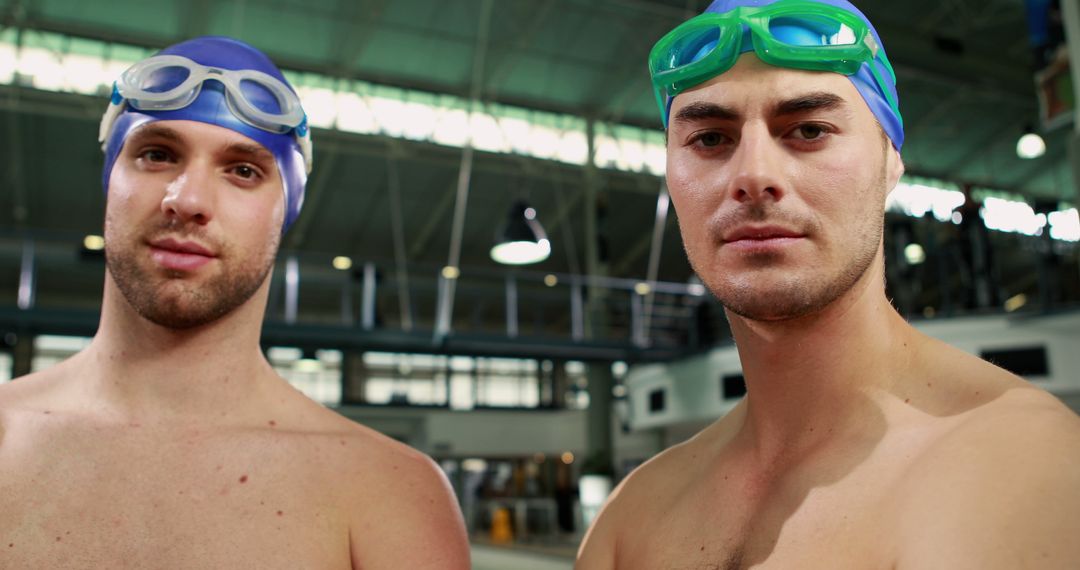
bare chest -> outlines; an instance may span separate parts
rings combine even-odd
[[[848,568],[889,569],[895,559],[894,544],[890,541],[896,522],[895,472],[878,469],[846,474],[841,480],[803,479],[776,486],[767,490],[751,489],[733,480],[703,482],[677,497],[669,504],[651,510],[654,514],[640,525],[624,524],[617,548],[618,569],[725,570],[798,568],[802,570]]]
[[[110,568],[173,568],[214,567],[246,568],[349,567],[348,528],[330,477],[330,458],[313,443],[251,433],[219,434],[170,434],[129,425],[132,429],[92,429],[76,432],[60,429],[10,429],[0,447],[0,544],[0,567]]]

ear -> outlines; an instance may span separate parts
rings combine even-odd
[[[890,191],[895,188],[905,171],[905,167],[899,151],[890,144],[886,153],[886,161],[887,189]]]

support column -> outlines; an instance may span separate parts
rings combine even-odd
[[[613,394],[614,379],[611,370],[611,364],[607,362],[596,362],[587,364],[587,372],[589,403],[587,422],[587,451],[583,471],[590,474],[613,475],[613,445],[612,422]]]
[[[32,366],[34,338],[33,335],[26,333],[19,333],[16,338],[16,341],[12,348],[12,355],[13,359],[12,370],[12,379],[27,375],[31,372]]]
[[[344,350],[342,357],[342,404],[365,403],[366,368],[363,359],[363,352],[351,350]]]
[[[586,277],[591,280],[586,282],[587,294],[585,316],[585,336],[592,340],[601,340],[608,336],[608,321],[606,311],[606,301],[608,290],[591,282],[592,278],[607,277],[609,270],[609,254],[606,236],[607,196],[603,190],[599,172],[595,165],[595,123],[590,119],[586,126],[589,144],[589,159],[584,168],[584,184]]]
[[[587,420],[587,447],[584,468],[585,472],[608,474],[612,471],[612,439],[611,424],[613,379],[608,361],[587,364],[589,404]],[[588,123],[589,158],[584,171],[586,250],[586,271],[589,278],[604,277],[608,275],[608,244],[606,240],[606,197],[601,187],[600,175],[595,165],[595,123],[591,119]],[[589,282],[587,286],[586,315],[586,337],[593,340],[602,340],[610,336],[607,311],[607,299],[609,290]]]

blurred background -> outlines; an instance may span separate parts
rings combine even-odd
[[[0,18],[0,382],[52,365],[83,348],[95,331],[103,282],[101,156],[96,133],[115,78],[132,63],[182,39],[209,34],[231,35],[261,48],[279,64],[301,95],[313,129],[315,164],[302,214],[281,245],[263,337],[267,356],[284,378],[327,407],[429,453],[446,471],[458,495],[473,540],[477,568],[568,568],[585,528],[613,486],[637,465],[724,414],[746,391],[722,309],[696,278],[686,260],[664,184],[664,137],[646,71],[646,54],[659,37],[706,6],[704,0],[100,0],[2,0]],[[1080,13],[1075,3],[1046,0],[854,0],[877,26],[897,75],[907,136],[903,154],[908,173],[889,198],[886,231],[887,292],[899,311],[924,331],[999,363],[1080,408],[1080,264],[1074,83],[1080,75]]]

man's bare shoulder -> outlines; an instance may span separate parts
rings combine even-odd
[[[62,407],[63,399],[56,387],[58,377],[57,370],[50,369],[24,376],[0,385],[0,445],[3,445],[5,433],[17,424],[38,415],[46,416],[52,414],[56,408]]]
[[[1018,384],[967,411],[913,462],[901,494],[904,498],[899,538],[905,550],[899,568],[945,567],[1012,568],[1073,568],[1080,559],[1080,546],[1073,538],[1080,530],[1080,418],[1049,393],[1024,384]]]
[[[17,378],[0,385],[0,409],[13,409],[28,406],[42,405],[48,403],[48,398],[54,394],[57,382],[64,374],[64,369],[69,368],[62,363],[53,367]]]
[[[439,466],[425,454],[374,430],[345,418],[330,410],[323,409],[316,412],[309,410],[305,414],[314,433],[337,452],[341,492],[349,515],[350,539],[355,566],[369,568],[469,568],[468,543],[463,521],[453,490]]]

